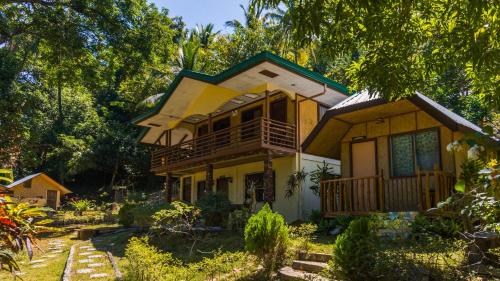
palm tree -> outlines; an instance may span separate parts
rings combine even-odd
[[[281,55],[287,54],[291,47],[295,57],[295,60],[297,60],[298,47],[293,37],[293,32],[291,12],[293,8],[293,2],[294,1],[290,0],[282,5],[284,6],[279,6],[272,10],[268,12],[265,16],[265,18],[269,19],[270,28],[274,30],[273,34],[275,34],[278,36],[277,40],[281,46],[280,49]]]
[[[252,5],[250,2],[247,9],[241,4],[239,5],[240,7],[243,11],[245,22],[245,24],[243,24],[238,20],[234,19],[229,21],[226,21],[225,26],[235,29],[244,27],[253,28],[256,26],[259,21],[265,21],[265,17],[262,16],[264,10],[264,6],[262,5]]]
[[[220,32],[221,31],[214,32],[214,26],[211,22],[205,26],[201,24],[196,26],[196,28],[192,30],[191,34],[193,37],[197,37],[202,48],[208,48],[210,44],[213,40]]]

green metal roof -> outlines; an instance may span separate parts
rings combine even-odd
[[[347,95],[349,94],[347,87],[321,75],[296,64],[272,53],[267,51],[265,51],[245,60],[214,76],[188,70],[182,70],[175,78],[157,104],[150,110],[133,119],[132,123],[136,124],[158,113],[175,90],[183,78],[185,77],[213,84],[218,84],[252,67],[265,61],[273,63],[290,71],[310,79],[326,85],[330,88],[338,91]],[[139,140],[146,134],[149,128],[141,132]]]

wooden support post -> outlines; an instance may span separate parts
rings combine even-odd
[[[207,164],[206,169],[206,190],[213,191],[214,184],[213,175],[213,164]]]
[[[265,116],[268,120],[270,117],[270,97],[269,92],[267,89],[265,92]]]
[[[263,178],[264,192],[264,201],[268,203],[271,208],[272,208],[272,204],[274,199],[274,189],[273,191],[274,184],[273,173],[272,160],[272,156],[271,151],[267,150],[266,153],[266,157],[264,161],[264,174]]]
[[[434,180],[435,184],[434,191],[434,203],[436,207],[437,205],[437,203],[440,202],[441,193],[440,190],[441,186],[440,181],[440,175],[439,168],[436,164],[434,167]]]
[[[165,192],[166,200],[169,204],[172,200],[172,197],[173,181],[172,173],[168,172],[166,175],[165,184]]]
[[[378,178],[378,184],[379,202],[379,207],[378,205],[379,211],[384,212],[384,176],[383,169],[382,169]]]

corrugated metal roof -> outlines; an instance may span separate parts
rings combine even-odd
[[[379,94],[377,93],[371,93],[367,90],[363,90],[363,91],[355,93],[341,102],[332,107],[330,110],[338,109],[361,103],[370,101],[380,99]]]
[[[37,173],[30,175],[20,179],[4,187],[8,188],[11,188],[20,184],[40,175],[42,173]]]
[[[441,112],[456,123],[463,126],[471,129],[482,134],[484,134],[481,128],[468,120],[455,113],[426,96],[418,92],[414,95],[416,96],[429,105]],[[376,100],[383,100],[378,93],[371,93],[366,90],[359,92],[354,94],[338,104],[332,107],[329,111],[335,111],[339,109],[344,109],[356,105]]]

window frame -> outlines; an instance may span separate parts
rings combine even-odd
[[[441,144],[440,127],[433,127],[429,128],[400,133],[396,134],[392,134],[388,136],[389,138],[388,142],[389,158],[389,174],[390,178],[403,178],[412,177],[416,176],[416,172],[418,167],[417,163],[416,142],[416,135],[420,133],[431,131],[435,131],[437,135],[438,151],[438,159],[437,163],[440,170],[442,170],[442,165]],[[411,135],[412,142],[413,162],[413,175],[398,176],[394,176],[393,165],[393,148],[392,144],[394,136],[401,136],[404,135]]]
[[[261,172],[254,172],[245,174],[245,189],[244,196],[245,202],[248,197],[247,196],[247,181],[246,177],[249,176],[255,175],[262,174],[262,180],[263,180],[262,184],[264,185],[264,176],[265,172],[263,171],[259,171]],[[273,170],[273,197],[272,202],[275,202],[276,200],[276,172],[277,171]],[[266,202],[264,196],[265,198],[265,193],[264,194],[263,192],[263,197],[261,201],[260,202],[258,198],[256,198],[256,203],[262,203]],[[261,189],[265,192],[265,191],[264,187],[258,189]]]

